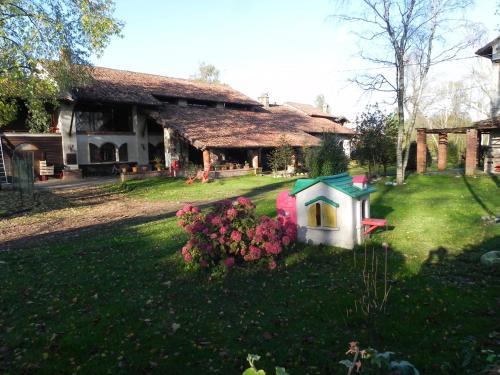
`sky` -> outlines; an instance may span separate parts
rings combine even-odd
[[[126,23],[121,38],[114,38],[102,56],[93,60],[94,65],[182,78],[188,78],[196,72],[201,62],[213,64],[220,70],[220,77],[223,82],[255,99],[263,93],[269,93],[271,104],[292,101],[313,104],[317,94],[324,94],[333,114],[347,116],[352,122],[366,105],[382,99],[378,96],[367,94],[349,79],[377,66],[360,59],[357,38],[351,31],[351,25],[339,23],[330,17],[337,8],[333,0],[215,0],[115,0],[117,17]],[[498,36],[499,17],[495,15],[497,0],[477,0],[475,6],[468,11],[467,18],[485,25],[484,42],[488,42]],[[444,63],[431,72],[434,80],[445,79],[449,81],[461,80],[478,59],[467,59]],[[474,50],[462,52],[463,57],[473,56]]]

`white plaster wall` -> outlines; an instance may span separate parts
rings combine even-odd
[[[79,163],[78,156],[78,147],[76,131],[76,125],[74,122],[71,130],[71,134],[70,136],[71,120],[73,112],[74,104],[61,103],[60,108],[58,122],[58,127],[62,137],[63,162],[66,163],[66,155],[69,153],[77,153],[77,163]],[[78,169],[78,164],[74,164],[65,166],[72,169]]]
[[[320,182],[301,192],[296,195],[298,234],[298,239],[300,242],[316,244],[323,244],[351,249],[359,242],[357,236],[357,210],[358,200],[351,197]],[[307,225],[307,209],[305,203],[319,196],[324,196],[339,204],[337,211],[337,230],[328,228],[309,228]]]
[[[127,143],[128,155],[128,162],[136,162],[141,165],[138,161],[136,136],[131,134],[127,135],[108,135],[86,134],[79,134],[76,136],[78,147],[78,163],[81,165],[90,164],[89,144],[92,143],[99,147],[103,144],[108,142],[113,144],[119,148],[122,144]]]

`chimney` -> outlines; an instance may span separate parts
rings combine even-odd
[[[258,101],[262,104],[264,108],[269,108],[269,97],[268,93],[263,93],[258,99]]]
[[[328,114],[330,113],[329,109],[329,105],[325,102],[326,103],[323,103],[322,109],[323,113]]]

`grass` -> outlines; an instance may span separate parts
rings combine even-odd
[[[356,250],[357,266],[353,266],[353,252],[334,248],[298,245],[296,250],[286,255],[275,273],[257,266],[240,269],[213,278],[184,270],[179,251],[186,238],[172,218],[136,225],[43,246],[0,254],[0,373],[12,374],[23,373],[125,373],[196,374],[201,373],[240,374],[248,352],[262,355],[259,365],[270,370],[276,365],[285,366],[291,374],[331,374],[344,373],[337,361],[345,358],[347,343],[353,339],[359,340],[362,346],[394,351],[414,364],[425,374],[466,374],[461,365],[465,350],[477,355],[480,348],[494,348],[498,340],[498,274],[478,265],[479,254],[500,247],[500,226],[484,224],[480,217],[500,210],[500,197],[495,181],[487,177],[465,179],[446,176],[410,176],[405,186],[389,187],[381,182],[372,198],[372,217],[386,217],[393,228],[375,235],[369,248],[384,240],[391,244],[389,264],[392,287],[386,314],[377,315],[371,324],[354,310],[354,301],[360,297],[360,266],[363,248]],[[255,177],[243,177],[202,185],[186,185],[180,181],[160,180],[132,181],[118,188],[126,194],[140,199],[202,202],[245,194],[255,199],[260,214],[274,214],[276,192],[291,187],[292,181]],[[466,336],[477,342],[477,348],[463,341]],[[181,325],[174,333],[173,323]]]

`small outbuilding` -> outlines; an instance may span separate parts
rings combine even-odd
[[[330,176],[324,176],[311,179],[298,179],[289,195],[295,197],[296,213],[296,219],[298,230],[298,241],[306,243],[328,245],[351,249],[356,245],[361,244],[366,233],[363,228],[366,223],[366,219],[370,217],[370,194],[375,191],[374,187],[368,185],[366,176],[351,176],[347,173]]]

